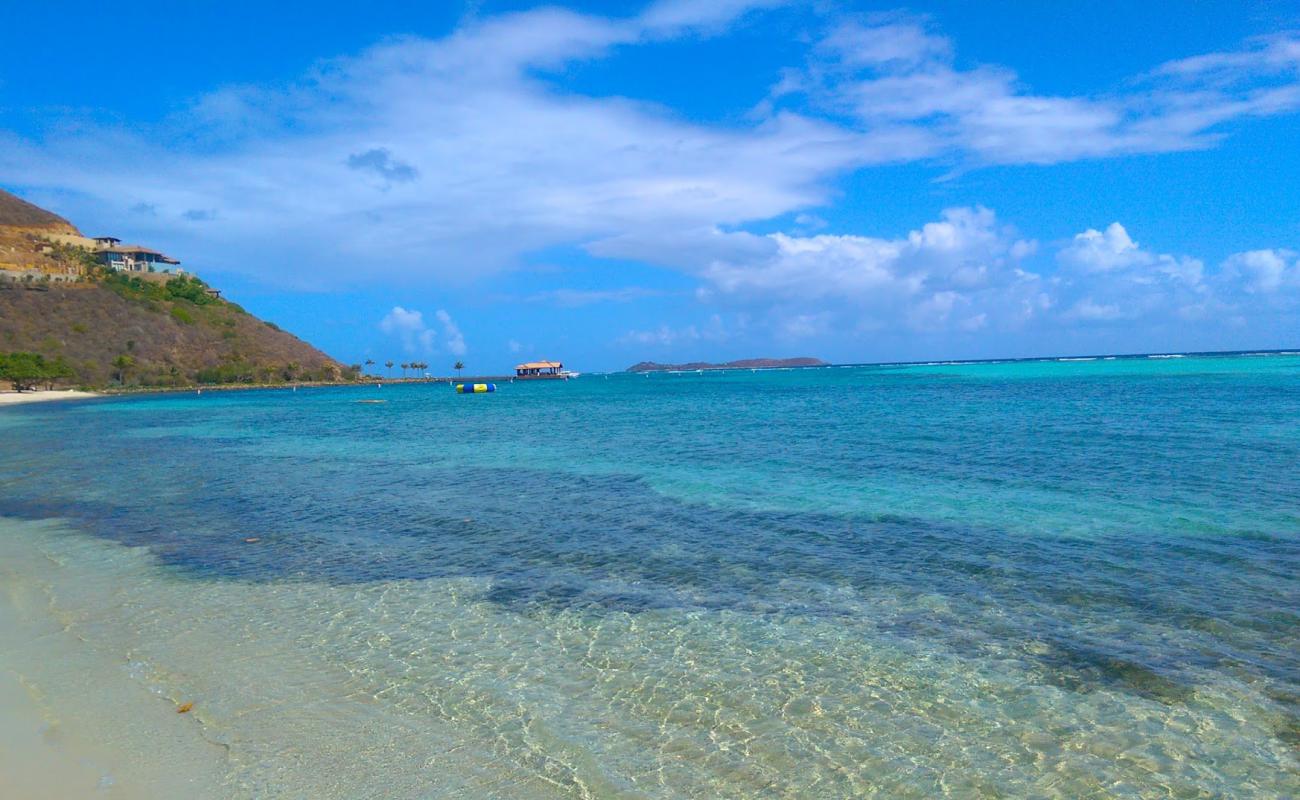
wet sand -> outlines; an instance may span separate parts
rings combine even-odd
[[[57,556],[42,550],[28,537],[7,529],[0,547],[5,562],[0,575],[0,798],[161,798],[218,796],[225,765],[223,748],[203,738],[200,723],[189,714],[177,714],[175,703],[131,678],[128,662],[118,653],[104,651],[78,631],[57,600],[52,574],[64,571]],[[27,534],[50,527],[37,522],[26,527]]]

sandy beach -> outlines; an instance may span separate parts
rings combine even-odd
[[[85,609],[76,602],[67,580],[85,583],[54,561],[58,552],[45,546],[57,539],[58,524],[0,522],[0,654],[0,798],[147,798],[220,796],[224,770],[223,747],[203,739],[200,722],[191,714],[177,714],[175,701],[134,674],[120,641],[95,639],[83,628]]]
[[[28,403],[90,398],[100,396],[96,393],[74,390],[50,390],[46,391],[12,392],[14,391],[0,392],[0,406],[23,404]]]

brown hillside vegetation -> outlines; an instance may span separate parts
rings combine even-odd
[[[47,380],[89,386],[179,386],[197,383],[264,383],[339,379],[355,373],[315,348],[219,297],[195,276],[154,272],[117,272],[103,265],[94,253],[77,244],[79,233],[67,220],[0,189],[0,355],[11,354],[11,363],[40,363]]]
[[[25,228],[44,228],[59,229],[59,232],[77,233],[76,228],[64,218],[0,189],[0,226],[7,226]]]
[[[50,360],[61,358],[73,369],[72,383],[90,386],[125,385],[170,386],[200,383],[265,382],[338,379],[344,370],[338,362],[306,343],[255,318],[233,304],[219,300],[200,305],[185,299],[158,299],[143,293],[136,295],[105,282],[68,286],[54,285],[39,291],[0,281],[0,351],[38,353]]]
[[[11,270],[30,270],[39,273],[66,275],[69,271],[56,255],[53,246],[42,237],[50,235],[79,235],[79,231],[65,219],[0,189],[0,269]]]

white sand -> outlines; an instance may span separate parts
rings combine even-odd
[[[51,390],[47,391],[30,391],[21,393],[10,391],[4,392],[0,390],[0,406],[26,403],[89,398],[99,396],[95,393],[75,390]]]
[[[63,571],[53,555],[36,546],[37,535],[56,529],[48,523],[24,523],[19,528],[0,520],[0,798],[45,798],[101,800],[222,796],[221,783],[225,768],[223,747],[205,740],[194,714],[177,714],[175,702],[148,689],[132,677],[122,655],[103,651],[85,638],[58,604],[51,577]]]

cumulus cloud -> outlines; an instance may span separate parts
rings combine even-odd
[[[1222,279],[1225,283],[1239,287],[1241,291],[1251,295],[1266,295],[1287,291],[1300,291],[1300,258],[1295,251],[1282,249],[1265,249],[1234,254],[1225,261]]]
[[[400,306],[394,306],[390,312],[381,319],[378,326],[381,332],[397,338],[406,352],[411,355],[429,355],[437,350],[438,332],[425,321],[423,313],[417,310],[409,310]],[[463,356],[467,351],[467,346],[462,332],[450,314],[444,309],[438,309],[433,316],[442,329],[442,349],[455,356]]]
[[[1162,313],[1191,318],[1205,315],[1214,302],[1209,286],[1203,281],[1204,264],[1196,258],[1154,253],[1141,248],[1120,223],[1114,222],[1103,231],[1089,229],[1077,235],[1056,254],[1061,266],[1054,288],[1064,309],[1064,318],[1085,321],[1111,321],[1119,319],[1136,319]]]
[[[440,309],[436,312],[436,316],[443,329],[446,350],[457,357],[465,354],[467,349],[463,335],[456,323],[445,310]]]
[[[383,333],[398,337],[405,351],[413,355],[431,353],[434,349],[436,333],[427,326],[420,311],[408,310],[400,306],[396,306],[379,322],[379,328]]]
[[[1012,227],[1001,224],[992,210],[977,207],[947,209],[939,219],[898,238],[825,234],[799,237],[777,232],[766,236],[740,233],[714,235],[733,246],[711,248],[716,257],[684,266],[696,272],[707,284],[701,298],[741,306],[779,305],[786,313],[778,325],[788,334],[805,336],[826,328],[833,318],[852,319],[854,327],[864,330],[899,327],[930,331],[943,329],[976,330],[994,319],[1006,324],[1019,324],[1047,306],[1038,276],[1020,268],[1019,261],[1034,251],[1036,244],[1018,237]],[[627,255],[653,256],[652,252],[635,249],[635,243],[623,242]]]
[[[1191,256],[1159,253],[1142,247],[1118,221],[1101,230],[1087,229],[1060,248],[1055,257],[1060,266],[1048,287],[1064,320],[1106,325],[1121,323],[1161,324],[1193,321],[1217,323],[1227,320],[1272,319],[1276,313],[1294,310],[1300,300],[1300,265],[1293,250],[1258,250],[1233,254],[1211,269],[1200,259]]]
[[[1141,249],[1119,222],[1113,222],[1102,232],[1091,228],[1076,235],[1071,243],[1058,252],[1058,260],[1081,273],[1113,273],[1136,270],[1145,270],[1182,280],[1190,284],[1199,283],[1204,266],[1197,259],[1152,253]]]
[[[1300,257],[1291,250],[1260,250],[1232,255],[1212,270],[1195,257],[1156,252],[1141,246],[1118,221],[1100,230],[1089,228],[1054,248],[1055,270],[1030,271],[1022,262],[1036,253],[1039,243],[1021,238],[989,208],[949,208],[936,220],[897,238],[827,234],[808,236],[714,232],[715,246],[706,250],[710,257],[678,264],[702,278],[701,301],[755,318],[774,337],[792,339],[818,336],[910,332],[915,334],[1004,332],[1025,335],[1065,328],[1141,330],[1145,327],[1176,326],[1192,321],[1212,326],[1229,320],[1272,319],[1300,308]],[[695,327],[664,327],[625,334],[622,340],[667,346],[698,341],[700,333]],[[651,258],[661,256],[650,243],[623,240],[601,244],[627,257]]]

